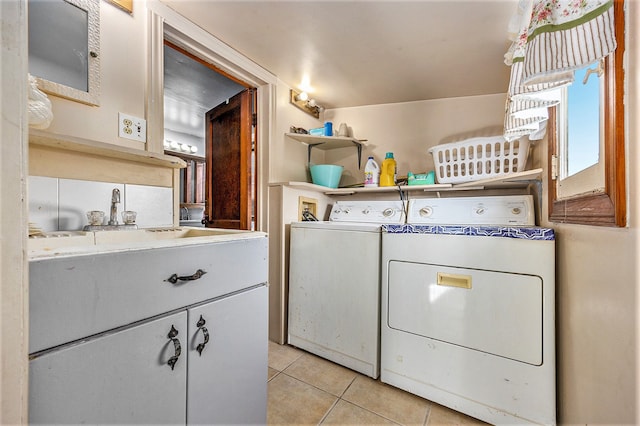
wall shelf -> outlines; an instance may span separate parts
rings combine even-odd
[[[287,182],[283,184],[291,187],[321,192],[327,195],[349,195],[365,193],[380,193],[395,192],[399,190],[406,192],[419,192],[463,191],[491,189],[518,188],[526,187],[533,182],[537,182],[540,177],[543,170],[540,168],[531,170],[515,173],[509,175],[470,182],[455,184],[407,185],[388,187],[374,187],[330,188],[306,182]]]
[[[310,162],[312,148],[315,148],[323,150],[328,150],[355,146],[357,148],[358,162],[358,167],[360,170],[361,164],[361,159],[362,147],[367,145],[366,140],[356,139],[351,137],[331,136],[317,136],[305,134],[293,133],[285,133],[285,135],[308,146],[308,162]]]
[[[55,149],[98,155],[105,157],[170,168],[178,169],[186,167],[186,163],[178,157],[111,144],[64,135],[56,134],[36,129],[29,129],[29,143]]]

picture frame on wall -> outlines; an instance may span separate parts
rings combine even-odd
[[[111,3],[125,11],[131,14],[132,14],[133,10],[133,0],[109,0],[107,1]]]

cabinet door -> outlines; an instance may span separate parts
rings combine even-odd
[[[187,422],[191,424],[266,424],[266,409],[268,330],[268,295],[266,286],[262,286],[237,294],[188,310],[189,328],[188,357],[189,362],[188,381]],[[205,339],[204,327],[210,339],[199,354],[197,348]],[[197,324],[201,317],[206,323],[199,328]]]
[[[130,424],[134,423],[157,424],[163,423],[184,424],[186,409],[186,356],[184,349],[187,336],[187,312],[181,312],[84,341],[78,344],[69,345],[46,352],[30,361],[29,423],[69,424]],[[167,336],[173,327],[179,332],[175,337],[182,346],[182,353],[172,369],[167,363],[175,354],[176,344]]]

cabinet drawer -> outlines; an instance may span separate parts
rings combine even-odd
[[[237,291],[267,281],[267,238],[256,238],[233,241],[176,247],[104,253],[88,256],[78,256],[30,261],[30,354],[39,351],[193,304]],[[171,282],[171,276],[186,277],[191,276],[199,269],[207,273],[197,279]]]

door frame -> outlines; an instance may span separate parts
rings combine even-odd
[[[28,424],[28,341],[29,337],[28,260],[27,254],[28,208],[27,186],[28,178],[28,79],[27,0],[9,2],[0,2],[0,20],[11,24],[0,28],[3,41],[0,54],[3,77],[0,83],[3,95],[0,101],[0,138],[2,142],[0,160],[0,232],[1,236],[0,251],[5,260],[0,267],[0,294],[2,301],[0,312],[0,375],[2,382],[0,406],[0,419],[7,424]]]
[[[164,125],[163,96],[164,89],[163,44],[165,39],[218,68],[224,72],[256,88],[257,92],[257,126],[256,135],[260,149],[257,150],[256,163],[257,172],[256,181],[257,213],[256,230],[266,231],[268,223],[268,208],[267,201],[269,161],[269,145],[275,126],[275,88],[277,84],[277,77],[180,15],[159,1],[150,1],[148,5],[149,13],[149,81],[147,103],[148,142],[147,150],[155,152],[163,152]],[[174,191],[174,218],[179,217],[178,206],[179,191]],[[179,188],[179,171],[174,174],[174,188]]]

